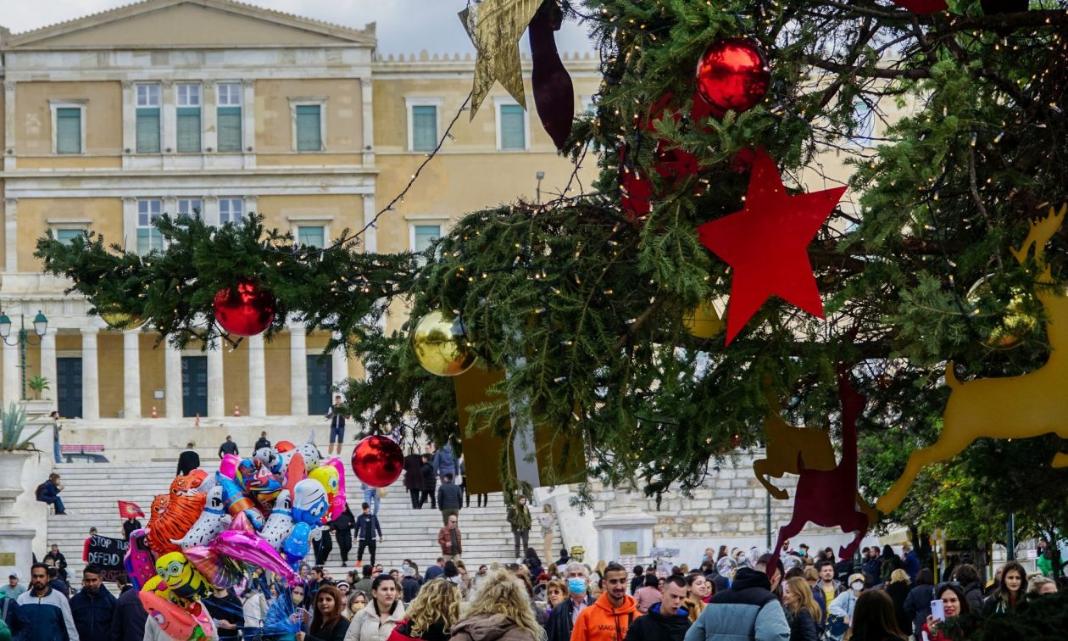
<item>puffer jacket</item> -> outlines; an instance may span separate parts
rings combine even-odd
[[[404,604],[399,600],[394,602],[392,611],[383,617],[378,611],[377,601],[372,601],[354,617],[345,636],[343,641],[386,641],[397,623],[405,619]]]
[[[460,620],[452,628],[451,641],[536,641],[534,634],[519,627],[503,615],[498,614],[493,616],[479,615]]]
[[[576,621],[572,632],[571,641],[624,641],[629,628],[635,619],[641,616],[637,609],[637,601],[632,597],[625,594],[623,603],[620,607],[614,608],[608,598],[607,593],[602,593],[594,603],[581,611]]]
[[[707,607],[685,636],[685,641],[789,641],[790,629],[782,606],[770,591],[770,583],[765,573],[742,567],[736,573],[730,590],[715,594]]]

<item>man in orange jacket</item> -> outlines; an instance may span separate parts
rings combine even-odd
[[[632,622],[639,615],[634,598],[626,594],[628,581],[628,572],[622,565],[613,562],[608,564],[603,573],[603,591],[594,604],[582,610],[579,614],[572,632],[571,641],[623,641]]]

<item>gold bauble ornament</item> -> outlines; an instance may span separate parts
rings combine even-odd
[[[682,321],[688,332],[696,338],[707,339],[715,337],[724,330],[724,323],[711,302],[702,302],[691,311],[683,315]]]
[[[414,352],[421,366],[433,375],[449,377],[457,376],[465,372],[475,363],[476,355],[469,347],[463,326],[459,319],[439,311],[434,311],[421,318],[414,328],[411,339]]]
[[[999,323],[982,342],[988,347],[998,349],[1010,349],[1019,345],[1023,337],[1032,332],[1039,325],[1039,319],[1026,311],[1026,303],[1023,291],[1013,288],[1013,295],[999,316]],[[968,303],[975,306],[982,295],[990,295],[990,280],[993,275],[986,275],[973,285],[966,294],[966,299]]]
[[[98,311],[102,320],[110,327],[114,329],[123,330],[133,329],[142,325],[144,321],[138,316],[124,311],[116,306],[103,308]]]

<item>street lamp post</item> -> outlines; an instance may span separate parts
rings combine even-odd
[[[0,337],[6,345],[19,346],[19,351],[21,375],[21,399],[25,401],[27,384],[26,377],[26,349],[29,342],[29,335],[25,326],[25,317],[20,312],[20,328],[14,343],[8,341],[12,327],[11,319],[5,314],[0,311]],[[34,332],[38,338],[40,344],[41,337],[46,333],[48,320],[39,309],[32,322]]]

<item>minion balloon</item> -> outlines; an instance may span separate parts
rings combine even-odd
[[[168,591],[175,596],[186,601],[192,601],[202,596],[206,596],[211,591],[208,583],[187,558],[181,552],[170,552],[158,558],[155,565],[157,573],[166,584]]]

